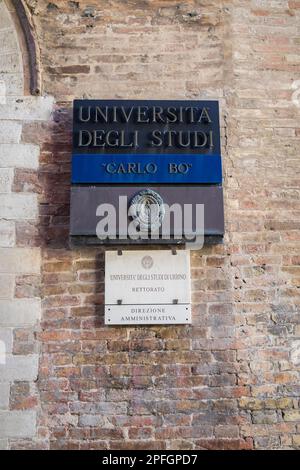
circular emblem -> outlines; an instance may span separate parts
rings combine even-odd
[[[165,210],[163,200],[159,194],[154,191],[149,189],[145,189],[136,194],[132,199],[130,205],[129,210],[129,214],[137,223],[141,231],[146,231],[158,229],[160,227],[165,214]]]
[[[152,257],[148,255],[147,255],[143,257],[141,261],[142,266],[146,269],[150,269],[153,265],[154,262]]]

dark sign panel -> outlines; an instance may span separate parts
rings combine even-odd
[[[125,199],[125,212],[128,204],[143,187],[122,185],[124,186],[113,186],[109,188],[105,186],[94,187],[82,186],[74,186],[71,191],[71,205],[72,209],[71,228],[71,237],[87,236],[92,237],[96,240],[96,228],[100,218],[97,214],[97,207],[101,204],[111,204],[115,209],[116,214],[120,213]],[[180,204],[183,214],[185,205],[191,205],[195,208],[195,203],[204,205],[204,236],[222,236],[224,232],[223,197],[222,187],[218,186],[191,186],[187,187],[165,186],[149,186],[147,190],[152,190],[159,193],[165,203],[172,207],[173,204]],[[132,220],[130,215],[116,218],[116,230],[117,236],[121,233],[127,233],[128,226]],[[170,234],[174,236],[174,220],[172,220],[172,224],[170,228]],[[193,233],[197,233],[197,226],[193,224]],[[126,239],[123,243],[129,243]]]
[[[218,101],[188,101],[88,100],[75,100],[74,105],[72,183],[78,183],[187,183],[220,184],[222,180]]]
[[[224,225],[221,152],[220,143],[219,110],[218,101],[96,100],[76,100],[74,104],[71,209],[71,239],[74,244],[158,244],[164,243],[176,244],[190,242],[195,234],[197,244],[202,236],[213,236],[215,240],[224,234]],[[135,233],[135,225],[140,233]],[[153,237],[157,232],[159,237]]]

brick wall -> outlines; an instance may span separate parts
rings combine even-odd
[[[39,231],[34,223],[17,231],[17,243],[32,252],[42,247],[42,318],[35,342],[41,350],[37,389],[37,436],[10,441],[10,446],[16,448],[36,447],[94,449],[207,449],[296,448],[300,446],[299,375],[300,356],[299,319],[299,208],[299,106],[296,87],[300,76],[298,23],[300,14],[300,2],[286,0],[174,1],[90,1],[68,2],[59,0],[34,2],[28,0],[41,51],[44,92],[57,100],[51,120],[32,119],[22,123],[22,143],[40,146],[39,169],[15,170],[14,191],[39,194]],[[69,250],[68,239],[72,99],[95,98],[219,99],[221,105],[226,229],[224,245],[210,245],[192,254],[193,322],[191,326],[108,328],[103,325],[103,250],[92,248]],[[24,297],[35,297],[39,284],[37,273],[17,276],[16,291]],[[21,380],[11,391],[12,402],[28,395],[28,386]],[[25,330],[17,343],[28,349],[31,337]]]

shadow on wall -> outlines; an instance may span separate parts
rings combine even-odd
[[[236,385],[234,320],[231,314],[230,293],[226,292],[227,282],[225,271],[216,268],[220,259],[213,257],[209,267],[204,266],[205,256],[214,254],[216,247],[208,246],[201,252],[193,252],[193,325],[161,327],[105,327],[104,322],[104,247],[83,247],[71,250],[69,246],[69,226],[70,176],[72,145],[72,108],[58,104],[49,123],[28,125],[24,132],[24,138],[31,139],[37,135],[41,149],[40,167],[36,183],[40,201],[39,210],[40,224],[36,242],[43,246],[42,269],[42,319],[39,337],[41,349],[38,385],[45,419],[49,423],[50,449],[81,448],[107,448],[128,449],[132,448],[163,449],[170,440],[183,448],[249,448],[252,443],[239,437],[238,428],[239,419],[237,401],[233,395]],[[230,350],[224,350],[224,341],[217,336],[225,321],[230,332],[226,345]],[[217,271],[224,279],[214,281],[206,275]],[[216,439],[215,428],[221,437]],[[208,306],[211,301],[220,303]],[[224,262],[229,262],[225,255]],[[224,288],[224,293],[217,292]]]

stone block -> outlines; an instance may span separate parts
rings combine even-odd
[[[4,2],[2,0],[0,3],[0,30],[4,30],[6,31],[7,29],[12,27],[12,22],[8,12],[8,10]]]
[[[8,440],[6,439],[0,439],[0,450],[8,450]]]
[[[0,300],[0,324],[3,326],[18,326],[33,325],[40,319],[41,315],[41,301],[38,299],[15,299],[11,300]]]
[[[54,102],[54,98],[50,96],[45,96],[35,97],[31,96],[23,97],[15,97],[7,96],[6,102],[7,103],[0,107],[0,119],[11,120],[36,120],[49,120],[53,107]]]
[[[3,328],[1,324],[0,325],[0,342],[4,343],[6,353],[10,353],[12,352],[13,338],[13,332],[12,328]]]
[[[11,30],[1,31],[0,29],[0,35],[1,53],[5,54],[18,51],[18,45],[16,35],[12,28]]]
[[[36,412],[31,410],[27,411],[0,411],[0,438],[31,438],[35,435],[36,429]]]
[[[0,55],[0,73],[8,73],[17,72],[17,73],[21,71],[21,67],[22,63],[20,59],[20,56],[18,51],[14,51],[9,53],[8,54]]]
[[[32,381],[36,380],[38,372],[38,355],[34,354],[32,355],[23,356],[19,355],[7,355],[6,360],[6,364],[0,364],[0,382],[6,382],[18,380],[19,381]]]
[[[1,121],[0,132],[0,143],[4,143],[8,144],[13,143],[17,143],[19,142],[21,137],[22,127],[21,123],[17,122],[9,121]],[[1,72],[1,66],[0,68],[0,74]]]
[[[40,248],[22,248],[17,247],[15,248],[0,248],[0,273],[31,273],[39,273],[40,271],[41,257]]]
[[[0,274],[0,299],[11,299],[13,296],[15,284],[15,276],[12,275]]]
[[[0,144],[0,167],[4,167],[8,168],[11,167],[16,168],[33,169],[37,169],[39,164],[39,156],[40,150],[37,145],[23,144]]]
[[[17,95],[18,96],[22,94],[23,92],[24,87],[23,78],[23,73],[1,73],[0,71],[0,82],[4,83],[5,85],[5,96],[13,96]]]
[[[11,221],[4,220],[0,220],[0,247],[13,247],[15,244],[15,222]]]
[[[10,386],[10,384],[5,382],[1,382],[3,383],[0,383],[0,409],[8,409],[9,405]]]
[[[0,168],[0,193],[7,193],[11,192],[12,185],[14,176],[14,173],[12,168]]]
[[[9,194],[0,194],[0,217],[11,220],[19,220],[36,219],[38,214],[37,196],[34,194],[16,194],[13,193]]]

